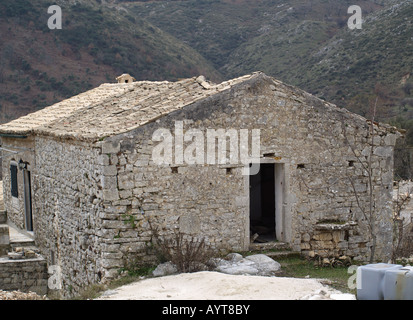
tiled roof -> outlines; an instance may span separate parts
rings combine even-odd
[[[232,86],[257,76],[258,72],[217,84],[207,82],[203,76],[190,78],[175,82],[161,81],[163,82],[141,81],[129,83],[103,84],[97,88],[91,90],[0,126],[0,133],[5,134],[23,135],[32,134],[41,134],[85,140],[93,140],[129,131],[154,120],[164,115],[200,100],[231,88]]]
[[[96,105],[104,101],[120,95],[128,91],[131,86],[127,84],[121,85],[102,84],[101,86],[50,106],[38,111],[19,118],[8,123],[0,125],[0,133],[7,134],[26,135],[34,132],[41,127],[45,125],[49,125],[55,121],[68,117],[80,110]]]

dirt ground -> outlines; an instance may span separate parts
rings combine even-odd
[[[231,275],[215,272],[196,272],[141,280],[104,293],[98,300],[215,300],[298,300],[302,299],[306,300],[351,300],[356,298],[353,295],[345,294],[324,285],[319,280],[313,279],[305,279],[278,277],[271,277],[236,275]]]

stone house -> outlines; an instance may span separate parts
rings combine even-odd
[[[175,82],[123,81],[131,78],[123,75],[118,83],[106,84],[41,110],[0,126],[2,143],[4,199],[9,221],[32,235],[48,264],[60,266],[63,289],[77,291],[85,285],[113,278],[129,259],[149,259],[148,250],[152,235],[148,222],[155,224],[164,237],[178,230],[183,233],[205,239],[207,244],[218,251],[248,250],[253,242],[282,243],[294,251],[313,256],[346,256],[365,261],[372,245],[358,204],[368,206],[368,176],[363,168],[372,146],[374,200],[379,208],[376,219],[378,242],[376,254],[378,259],[385,259],[390,255],[392,205],[393,149],[399,134],[392,126],[374,123],[373,145],[370,138],[370,123],[364,118],[319,99],[305,92],[258,72],[218,84],[210,83],[201,76]],[[239,161],[241,135],[247,133],[251,146],[247,153],[252,155],[254,130],[259,132],[259,154],[245,162]],[[205,147],[199,133],[208,135],[208,131],[224,133],[225,142],[216,135],[211,141],[219,140],[217,148]],[[154,155],[166,140],[173,142],[173,156],[169,157],[167,147],[156,154],[172,161],[155,161]],[[257,174],[246,174],[248,166],[255,167],[258,162],[260,170]],[[216,161],[214,151],[223,149],[224,158]],[[213,153],[207,163],[201,151],[206,149]],[[193,147],[197,136],[202,143]]]

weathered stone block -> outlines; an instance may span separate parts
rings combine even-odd
[[[123,262],[119,259],[113,259],[105,258],[107,259],[103,259],[102,263],[102,267],[107,268],[118,268],[123,266],[122,263]]]
[[[393,148],[388,146],[389,147],[378,147],[374,149],[374,154],[381,157],[391,157],[393,153]]]
[[[115,154],[119,152],[120,150],[120,144],[121,143],[117,142],[104,141],[101,146],[103,155],[104,154]]]
[[[179,220],[179,227],[180,231],[184,233],[189,234],[199,233],[201,225],[199,217],[194,215],[188,214],[190,215],[185,215],[180,217]]]
[[[333,237],[331,233],[327,232],[324,232],[316,234],[313,235],[313,239],[319,241],[328,241],[333,239]]]
[[[5,224],[7,221],[7,215],[6,211],[4,211],[0,210],[0,224]],[[0,191],[2,191],[1,188]]]
[[[117,181],[117,177],[115,176],[101,176],[101,180],[102,188],[105,189],[117,189],[118,185]]]
[[[112,189],[108,190],[103,190],[102,194],[103,196],[103,200],[108,201],[114,201],[119,199],[119,191],[116,189]]]
[[[396,141],[398,137],[396,134],[389,134],[384,138],[384,142],[386,145],[393,146],[396,144]]]
[[[140,159],[138,160],[134,163],[135,168],[136,167],[144,167],[149,165],[149,159]]]
[[[311,236],[307,233],[304,233],[302,236],[302,241],[305,242],[309,242],[311,240]]]
[[[337,243],[341,241],[342,239],[343,241],[344,236],[344,232],[342,231],[333,231],[332,234],[332,238],[335,243]]]
[[[106,166],[110,164],[110,159],[108,155],[106,154],[102,154],[97,157],[97,163],[100,165]]]
[[[121,174],[119,175],[118,176],[118,183],[119,189],[133,189],[135,186],[134,176],[133,175],[125,174]]]
[[[113,176],[117,175],[117,167],[115,165],[112,165],[108,166],[104,166],[103,168],[103,172],[102,172],[104,176]]]
[[[119,197],[122,199],[126,199],[131,198],[133,193],[132,194],[132,190],[120,190],[119,193]]]
[[[9,249],[10,240],[9,235],[9,229],[8,225],[0,225],[0,256],[7,254],[7,252]]]

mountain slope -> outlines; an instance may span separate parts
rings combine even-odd
[[[350,0],[253,0],[113,1],[60,0],[56,2],[63,8],[63,30],[48,30],[47,25],[47,7],[51,4],[44,0],[17,0],[0,3],[0,11],[5,19],[0,19],[0,32],[3,42],[0,48],[0,123],[114,79],[119,73],[128,72],[138,79],[169,80],[202,74],[215,81],[231,78],[258,70],[364,115],[372,97],[379,92],[384,97],[382,102],[392,110],[382,116],[389,119],[405,108],[409,93],[412,51],[409,36],[411,32],[412,1],[400,0],[358,0],[366,20],[362,30],[347,30],[348,8],[354,2]],[[410,112],[409,99],[406,112]]]
[[[231,78],[258,70],[262,71],[287,83],[292,84],[362,115],[367,115],[374,96],[380,95],[380,120],[388,120],[400,114],[400,109],[404,110],[411,80],[406,79],[407,83],[400,86],[403,77],[408,77],[411,70],[413,53],[410,38],[413,33],[411,22],[413,1],[402,0],[370,1],[358,1],[358,5],[362,8],[364,21],[362,30],[351,30],[346,26],[350,15],[347,11],[354,1],[338,0],[287,1],[279,0],[256,1],[242,0],[190,0],[178,1],[121,2],[133,14],[148,21],[194,48],[209,61],[226,78]]]
[[[347,9],[353,2],[349,0],[314,0],[310,1],[294,0],[191,0],[183,1],[122,2],[131,13],[146,20],[188,44],[199,52],[228,78],[260,69],[272,75],[276,75],[271,69],[279,52],[284,52],[288,56],[285,49],[298,52],[309,47],[317,48],[321,43],[311,43],[313,39],[304,37],[300,43],[292,43],[287,41],[282,48],[277,48],[278,44],[285,40],[288,33],[294,32],[298,29],[312,22],[316,23],[324,30],[322,40],[328,40],[342,27],[346,24],[348,18]],[[364,13],[367,14],[381,8],[384,1],[360,0],[359,4],[363,6]],[[321,36],[315,33],[315,38],[321,40]]]
[[[230,63],[223,68],[222,73],[233,75],[241,74],[255,67],[288,83],[292,84],[360,114],[365,115],[369,114],[369,101],[379,95],[381,106],[380,119],[385,120],[396,116],[410,96],[411,77],[413,62],[413,27],[411,19],[413,15],[413,3],[409,1],[393,1],[391,5],[382,10],[377,11],[365,17],[362,30],[351,30],[345,26],[339,30],[332,37],[328,34],[333,26],[331,22],[305,20],[293,27],[282,30],[275,30],[249,41],[232,53]]]
[[[380,116],[384,119],[394,116],[397,112],[391,108],[400,105],[401,101],[397,102],[394,98],[404,98],[410,96],[410,90],[400,90],[408,87],[411,80],[410,75],[413,71],[413,26],[412,22],[413,12],[413,1],[398,1],[400,2],[382,11],[376,13],[366,18],[362,30],[353,30],[345,29],[339,33],[325,45],[320,48],[302,66],[305,71],[303,78],[297,80],[297,84],[308,90],[326,97],[340,105],[350,107],[359,113],[366,113],[366,109],[354,108],[354,99],[363,95],[375,95],[382,98],[382,102],[388,106],[390,110],[384,110]]]
[[[93,1],[59,1],[63,14],[63,23],[62,30],[51,30],[47,28],[49,2],[45,0],[17,0],[15,1],[0,2],[0,35],[2,42],[0,49],[0,122],[5,122],[86,90],[105,82],[114,82],[115,77],[125,72],[132,74],[136,79],[163,80],[170,80],[204,74],[212,79],[222,79],[221,75],[199,54],[187,45],[144,20],[131,16],[124,10],[97,4]]]

